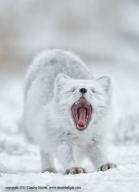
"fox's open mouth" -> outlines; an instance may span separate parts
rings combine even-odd
[[[87,128],[88,125],[91,118],[92,112],[92,107],[90,103],[83,97],[82,97],[72,105],[71,109],[74,121],[76,125],[77,129],[81,130],[85,130],[83,129]]]

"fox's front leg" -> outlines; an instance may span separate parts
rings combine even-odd
[[[91,160],[96,170],[101,171],[105,171],[112,168],[116,168],[117,166],[116,164],[112,163],[109,162],[107,158],[106,151],[104,147],[100,145],[100,146],[93,147],[88,150],[88,153]]]
[[[41,159],[41,170],[43,173],[46,172],[51,172],[56,173],[56,170],[54,164],[54,159],[52,155],[52,154],[45,152],[42,150],[40,151]]]
[[[75,160],[73,155],[73,151],[72,144],[67,142],[62,142],[62,145],[61,143],[59,147],[58,145],[57,156],[60,162],[63,167],[64,174],[75,174],[84,173],[86,172],[85,169],[82,168],[77,166],[77,163],[76,165]]]

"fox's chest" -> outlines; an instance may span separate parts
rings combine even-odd
[[[72,142],[74,142],[72,143],[78,146],[78,147],[86,149],[87,148],[90,146],[94,145],[95,143],[93,139],[93,138],[88,137],[84,136],[85,137],[77,137],[73,138]]]
[[[81,148],[86,148],[90,146],[95,144],[95,139],[89,135],[86,134],[82,135],[78,135],[74,133],[69,132],[65,133],[65,131],[62,135],[62,137],[60,137],[60,140],[63,140],[61,141],[65,140],[65,141],[70,143],[71,145],[75,145]]]

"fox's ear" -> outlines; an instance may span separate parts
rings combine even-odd
[[[68,80],[71,79],[71,78],[63,73],[59,73],[61,74],[58,74],[55,80],[55,85],[58,89],[63,87]]]
[[[104,89],[104,90],[108,92],[111,88],[111,81],[110,77],[106,76],[103,76],[98,79],[97,80],[101,85]]]

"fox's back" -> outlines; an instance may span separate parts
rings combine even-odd
[[[34,89],[35,93],[34,97],[36,97],[38,94],[45,95],[45,98],[42,97],[42,100],[44,100],[48,103],[53,96],[54,84],[54,82],[56,77],[59,73],[63,73],[73,78],[82,79],[91,79],[92,75],[90,74],[88,69],[81,59],[73,54],[67,51],[59,50],[49,50],[43,52],[34,59],[33,63],[30,67],[28,71],[26,79],[25,92],[25,97],[27,96],[30,91],[30,89]]]

